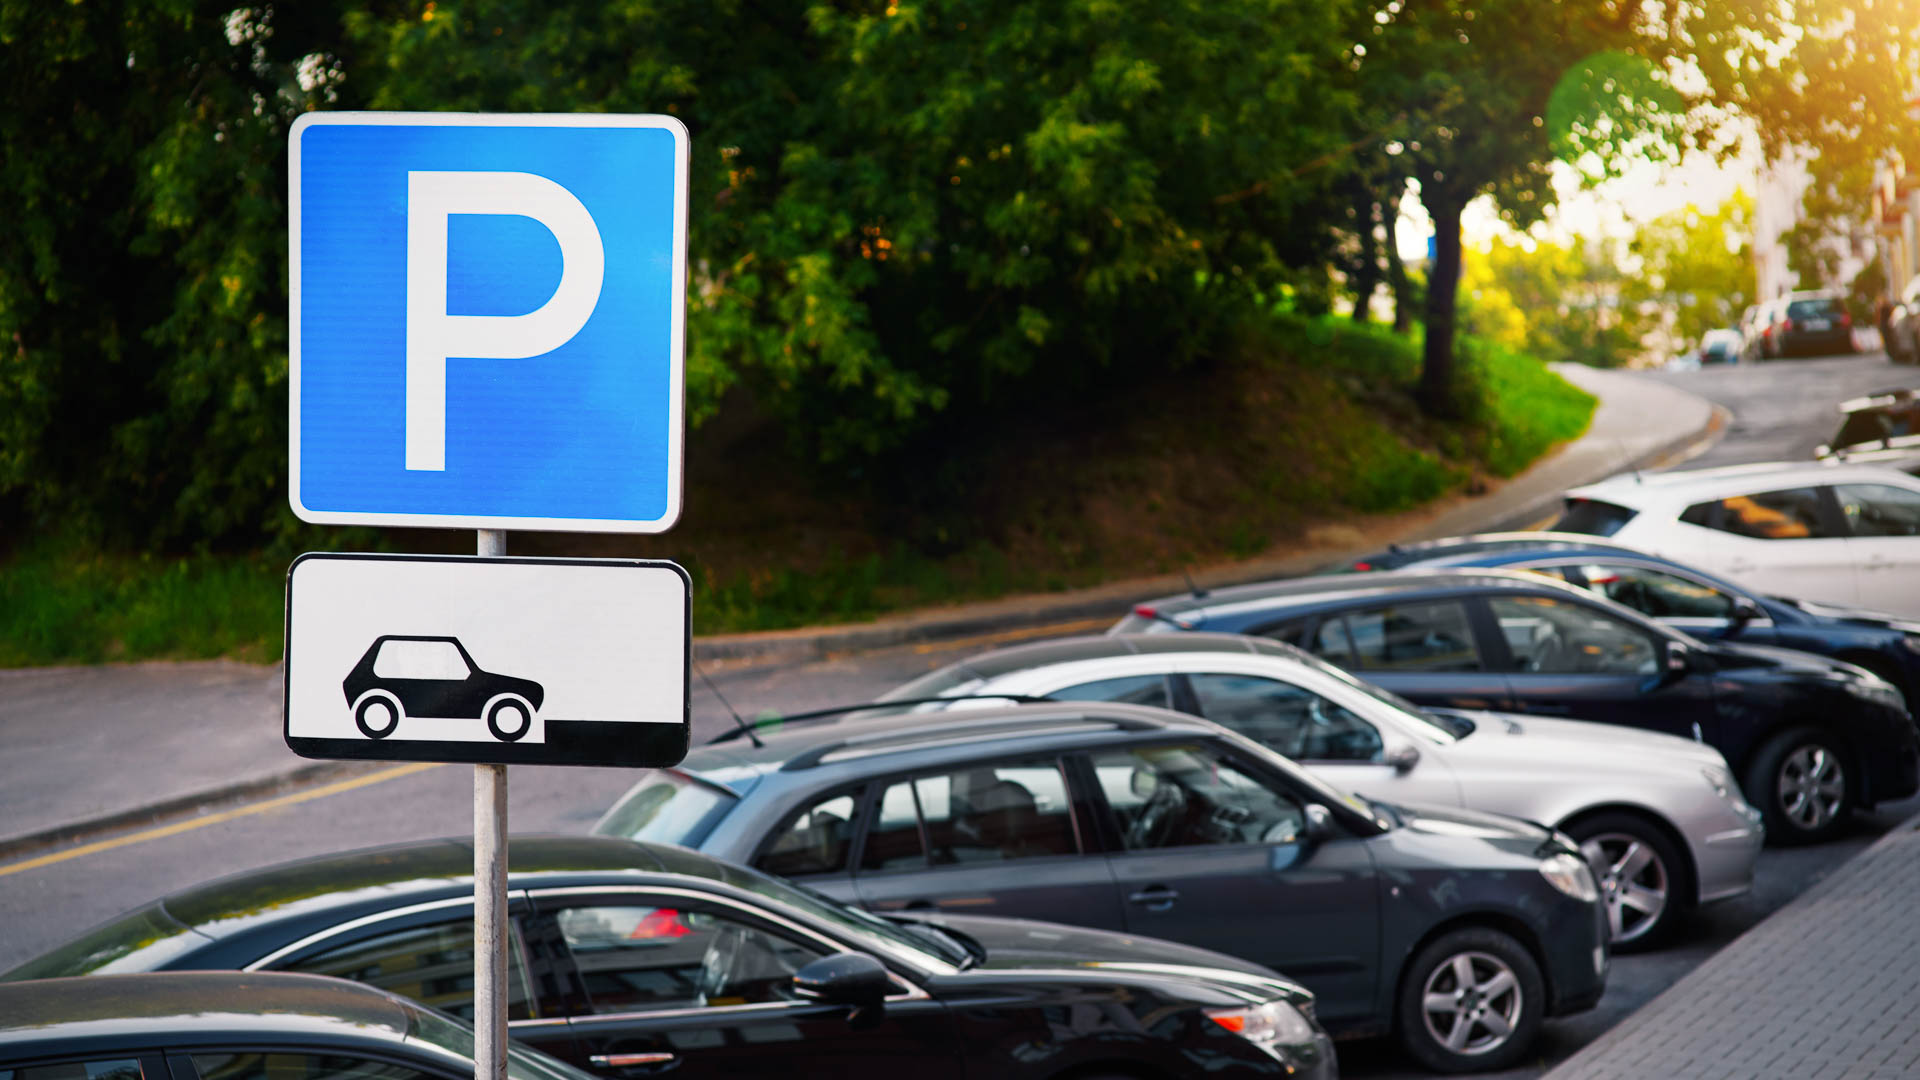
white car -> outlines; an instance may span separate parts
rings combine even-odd
[[[1920,479],[1894,469],[1860,465],[1785,462],[1660,473],[1625,474],[1565,493],[1563,514],[1551,529],[1607,537],[1613,541],[1718,573],[1769,595],[1789,595],[1805,600],[1920,617]]]
[[[1298,761],[1337,785],[1387,803],[1439,804],[1501,813],[1555,826],[1581,843],[1601,885],[1616,947],[1635,948],[1657,943],[1694,905],[1746,893],[1764,836],[1759,812],[1748,805],[1719,751],[1686,739],[1605,724],[1420,708],[1298,649],[1274,641],[1227,634],[1192,633],[1071,638],[1003,649],[962,660],[904,685],[883,697],[908,709],[984,707],[1010,697],[1112,701],[1167,707],[1213,720]]]

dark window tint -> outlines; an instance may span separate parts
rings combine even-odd
[[[1852,535],[1863,537],[1907,537],[1920,535],[1920,495],[1904,489],[1883,485],[1849,485],[1837,487],[1837,491],[1845,517]]]
[[[1589,591],[1654,618],[1731,618],[1734,598],[1712,587],[1674,574],[1639,566],[1612,564],[1584,564],[1569,568],[1574,572],[1567,580],[1583,583]]]
[[[1815,319],[1837,320],[1841,313],[1839,301],[1832,299],[1803,299],[1793,301],[1787,306],[1786,316],[1794,320]]]
[[[137,1059],[121,1058],[41,1065],[15,1069],[0,1068],[0,1080],[142,1080],[143,1072]]]
[[[1562,515],[1549,529],[1553,531],[1594,535],[1603,537],[1613,535],[1638,513],[1628,508],[1598,500],[1579,498],[1566,499]]]
[[[1310,651],[1332,662],[1344,665],[1354,664],[1352,643],[1343,616],[1335,615],[1323,619],[1316,628]]]
[[[1363,670],[1406,671],[1473,671],[1482,669],[1464,607],[1457,601],[1431,603],[1400,605],[1349,613],[1346,620],[1352,644],[1355,666]]]
[[[660,770],[647,775],[594,829],[595,833],[648,842],[670,843],[696,848],[737,803],[735,797],[720,789],[672,770]]]
[[[1221,674],[1197,674],[1189,676],[1205,717],[1296,760],[1376,761],[1382,753],[1382,741],[1372,725],[1334,702],[1289,683],[1254,676]]]
[[[1731,497],[1720,501],[1720,514],[1714,527],[1733,534],[1759,539],[1809,539],[1833,536],[1822,521],[1820,489],[1809,487]]]
[[[1058,700],[1116,702],[1160,707],[1165,708],[1170,706],[1165,677],[1160,675],[1144,675],[1103,680],[1080,684],[1050,693],[1047,697]]]
[[[1544,597],[1492,597],[1488,602],[1513,657],[1513,671],[1550,674],[1652,674],[1656,669],[1655,640],[1638,629],[1581,604]]]
[[[1101,788],[1118,821],[1126,850],[1133,851],[1211,845],[1291,842],[1297,839],[1305,816],[1299,804],[1286,794],[1261,782],[1203,746],[1181,746],[1102,751],[1092,757]]]
[[[429,1080],[433,1075],[407,1066],[344,1055],[295,1052],[241,1052],[237,1053],[195,1053],[190,1056],[202,1080]]]
[[[469,1020],[473,1019],[474,966],[473,950],[474,934],[471,918],[464,918],[383,933],[332,948],[283,966],[284,970],[337,977],[383,989]],[[530,1017],[527,981],[517,929],[509,946],[508,996],[510,1020]]]
[[[790,979],[800,968],[823,955],[823,951],[729,916],[686,907],[638,905],[580,906],[558,912],[557,922],[584,980],[593,1012],[601,1014],[696,1006],[719,1007],[795,1000]]]
[[[856,791],[831,796],[801,810],[778,831],[765,851],[752,864],[763,872],[788,877],[841,872],[845,870],[859,795]]]
[[[1078,854],[1079,848],[1064,777],[1056,762],[1050,759],[973,767],[896,783],[883,792],[862,858],[862,868],[870,871],[997,862],[1044,856]]]
[[[1717,500],[1691,505],[1681,514],[1679,519],[1682,523],[1709,528],[1715,527],[1720,504]]]

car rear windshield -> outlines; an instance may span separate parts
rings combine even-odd
[[[1628,508],[1598,500],[1581,498],[1571,498],[1566,500],[1562,516],[1549,527],[1550,531],[1585,534],[1605,537],[1614,535],[1638,513]]]
[[[1796,320],[1808,318],[1836,318],[1840,309],[1838,301],[1833,299],[1803,299],[1793,301],[1788,305],[1787,316]]]
[[[594,826],[594,833],[647,842],[670,843],[696,849],[739,800],[720,788],[675,770],[657,770],[644,774],[634,788]]]
[[[158,970],[171,960],[206,943],[208,939],[169,917],[159,904],[153,904],[98,927],[48,953],[1,975],[0,981],[18,981],[69,976]]]

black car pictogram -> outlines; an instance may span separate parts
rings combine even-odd
[[[446,719],[485,719],[490,732],[500,741],[513,742],[527,734],[544,697],[543,687],[536,682],[480,670],[456,637],[386,635],[378,637],[342,682],[358,728],[370,739],[382,739],[392,734],[404,716]]]

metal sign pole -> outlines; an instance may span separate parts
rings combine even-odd
[[[507,1001],[506,982],[507,940],[507,776],[505,764],[479,764],[474,766],[474,854],[475,1060],[476,1080],[506,1080]],[[478,530],[477,553],[480,557],[506,555],[506,530]]]

